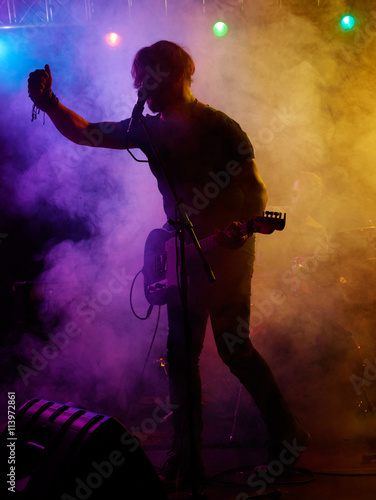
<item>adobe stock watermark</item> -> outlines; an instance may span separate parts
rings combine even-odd
[[[102,487],[105,481],[110,479],[117,468],[121,467],[127,461],[124,455],[119,449],[114,449],[109,454],[107,458],[99,463],[95,461],[91,462],[90,472],[84,478],[76,477],[72,493],[64,493],[60,496],[61,500],[86,500],[90,498],[94,491]]]
[[[77,323],[73,321],[69,321],[65,324],[63,329],[57,332],[53,332],[48,335],[48,342],[39,350],[34,348],[29,351],[32,356],[29,365],[19,364],[18,363],[17,370],[25,386],[28,386],[30,377],[36,377],[48,367],[50,362],[56,358],[71,342],[71,340],[77,337],[81,334],[81,329]]]
[[[242,344],[254,333],[262,326],[266,318],[271,316],[276,309],[276,306],[281,306],[285,301],[287,297],[279,290],[272,290],[269,299],[265,299],[261,301],[253,303],[252,313],[249,323],[240,316],[236,318],[237,323],[236,334],[224,332],[223,339],[231,355],[235,352],[234,347],[238,344]]]
[[[320,236],[316,241],[316,245],[313,251],[312,257],[304,258],[296,258],[293,266],[285,271],[282,275],[282,283],[285,285],[290,285],[290,291],[296,292],[302,287],[302,280],[306,280],[313,276],[319,269],[320,262],[327,262],[335,253],[339,248],[340,244],[329,239],[328,240]]]
[[[376,11],[369,11],[370,20],[365,23],[364,27],[358,27],[352,41],[352,45],[342,43],[341,45],[342,54],[348,63],[354,62],[358,57],[361,53],[363,49],[367,47],[376,36]]]
[[[288,298],[288,295],[284,289],[280,288],[275,288],[270,290],[267,297],[263,297],[255,298],[252,303],[252,309],[249,323],[239,316],[236,319],[237,322],[236,333],[224,332],[223,337],[224,341],[230,353],[234,354],[234,345],[241,344],[262,327],[266,320],[270,318],[276,312],[278,308],[281,308]],[[283,272],[281,279],[282,284],[286,286],[288,292],[298,292],[302,286],[303,282],[311,277],[318,271],[320,262],[326,262],[335,252],[340,245],[320,237],[316,241],[316,245],[313,254],[313,258],[307,259],[304,265],[297,265],[290,268]]]
[[[282,106],[276,111],[274,115],[270,120],[268,126],[261,128],[258,132],[256,137],[252,138],[252,143],[256,151],[261,151],[267,149],[279,134],[283,132],[286,128],[290,126],[295,122],[297,118],[297,114],[295,109],[293,105],[287,106]]]
[[[211,170],[208,175],[212,180],[207,182],[201,190],[196,187],[193,190],[192,206],[186,203],[183,204],[188,216],[197,215],[208,206],[210,202],[218,196],[222,190],[226,188],[230,183],[232,178],[239,175],[243,170],[243,168],[239,162],[235,160],[230,160],[226,165],[224,170],[221,170],[217,172]],[[244,141],[239,147],[239,151],[242,146],[246,144]]]
[[[126,428],[120,438],[118,447],[110,451],[105,459],[100,462],[94,460],[91,462],[89,472],[83,477],[76,477],[71,488],[60,496],[61,500],[88,500],[94,492],[103,486],[106,481],[110,480],[116,470],[127,462],[127,456],[137,451],[140,447],[140,440],[144,440],[156,430],[157,424],[164,420],[173,410],[179,407],[171,403],[167,396],[166,401],[162,401],[159,397],[155,400],[156,404],[151,414],[151,418],[145,418],[139,426],[130,428],[130,433]],[[136,437],[133,433],[138,433]],[[140,434],[141,429],[144,433]]]
[[[161,398],[156,398],[155,401],[156,405],[151,413],[151,416],[143,419],[140,425],[136,426],[131,426],[130,429],[131,433],[135,435],[142,442],[146,441],[157,429],[158,425],[159,424],[170,416],[174,410],[179,408],[179,405],[174,404],[170,402],[169,395],[164,402]]]
[[[77,322],[73,321],[67,321],[62,328],[55,332],[48,333],[48,340],[42,348],[38,350],[34,348],[30,350],[31,358],[29,365],[21,364],[17,365],[17,370],[24,384],[28,386],[30,382],[30,377],[36,377],[48,367],[51,361],[55,359],[71,344],[72,340],[81,335],[82,330]],[[112,276],[109,280],[107,286],[100,289],[95,296],[89,297],[75,306],[75,311],[78,317],[84,318],[86,323],[91,323],[96,318],[97,314],[103,311],[105,307],[110,306],[115,296],[122,293],[131,283],[132,277],[126,275],[124,267],[120,273],[117,269],[111,271]]]
[[[307,448],[307,446],[298,445],[296,436],[290,443],[286,439],[282,443],[283,447],[279,454],[278,458],[270,461],[267,466],[262,466],[256,467],[253,473],[248,477],[247,484],[252,488],[257,488],[256,492],[261,495],[266,489],[270,485],[278,478],[290,470],[293,465]],[[243,492],[236,495],[236,500],[243,500],[250,496]]]
[[[250,163],[254,158],[254,149],[259,151],[265,149],[275,138],[276,134],[280,133],[296,120],[296,113],[292,105],[288,108],[282,107],[270,121],[269,126],[259,130],[256,138],[251,140],[252,146],[246,141],[243,141],[238,145],[237,152],[239,156],[244,156],[241,162],[235,159],[229,160],[223,170],[209,172],[210,180],[200,189],[196,187],[193,190],[192,204],[183,203],[188,216],[197,215],[208,206],[210,202],[218,196],[230,183],[233,178],[240,175],[244,169],[243,161]]]
[[[354,388],[357,395],[361,396],[364,388],[372,385],[376,380],[376,357],[373,363],[367,359],[363,360],[363,365],[364,369],[362,378],[356,374],[351,374],[350,380]]]
[[[98,314],[106,308],[113,302],[115,296],[123,293],[126,288],[128,288],[134,277],[127,275],[124,267],[120,272],[116,270],[111,271],[112,276],[109,280],[106,287],[101,288],[95,295],[91,296],[82,297],[82,300],[78,304],[74,306],[74,311],[77,315],[79,317],[84,319],[86,323],[92,323]]]

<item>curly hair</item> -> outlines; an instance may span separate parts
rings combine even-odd
[[[162,40],[150,46],[140,49],[137,53],[134,59],[131,71],[135,87],[140,89],[147,74],[162,74],[166,82],[173,83],[178,82],[182,77],[191,82],[195,69],[194,61],[190,55],[180,46],[170,41]]]

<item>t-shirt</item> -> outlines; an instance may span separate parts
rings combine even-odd
[[[248,187],[242,175],[254,156],[253,147],[246,134],[236,122],[224,113],[207,106],[198,110],[197,106],[193,108],[189,126],[176,124],[170,129],[159,114],[154,116],[146,115],[144,119],[146,128],[161,161],[176,190],[177,196],[183,200],[184,206],[199,238],[211,235],[216,228],[221,229],[234,220],[239,220]],[[147,136],[140,122],[134,120],[127,135],[129,142],[141,149],[148,158],[150,167],[157,180],[159,190],[163,197],[164,210],[168,219],[176,220],[175,201],[164,175],[161,171]],[[128,129],[130,118],[121,122],[126,134]]]

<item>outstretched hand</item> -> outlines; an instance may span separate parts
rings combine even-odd
[[[233,221],[223,230],[215,230],[215,238],[218,244],[226,248],[233,249],[237,249],[243,246],[247,240],[248,236],[244,236],[240,233],[240,229],[241,223]]]
[[[29,74],[28,85],[28,92],[31,99],[37,99],[44,95],[49,94],[52,84],[52,78],[50,69],[47,63],[43,69],[38,69],[33,72]]]

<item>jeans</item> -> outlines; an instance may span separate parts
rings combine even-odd
[[[249,327],[251,303],[251,280],[255,255],[254,246],[254,237],[250,237],[241,249],[234,250],[219,248],[210,251],[207,256],[216,277],[216,283],[209,283],[200,261],[187,262],[189,281],[189,320],[191,333],[190,346],[190,354],[196,449],[200,452],[201,448],[202,419],[201,402],[201,385],[199,365],[199,359],[203,346],[207,322],[210,317],[212,328],[218,353],[220,357],[251,395],[263,418],[271,438],[281,441],[294,425],[294,418],[279,389],[268,365],[254,347],[249,337]],[[169,329],[167,345],[167,354],[170,396],[172,404],[179,406],[173,413],[174,436],[173,441],[173,450],[180,454],[185,452],[189,437],[189,426],[187,420],[186,347],[184,331],[184,321],[180,296],[177,289],[172,292],[168,302],[168,315]]]

